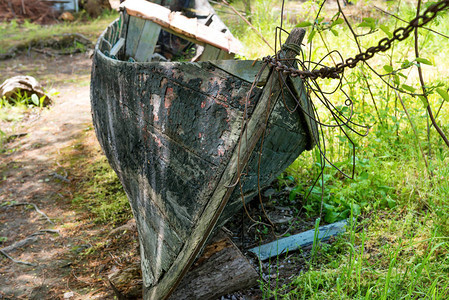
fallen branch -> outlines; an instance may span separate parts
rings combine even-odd
[[[18,248],[20,248],[28,244],[35,242],[38,238],[35,236],[41,235],[47,233],[55,233],[59,234],[59,230],[49,229],[42,229],[19,241],[9,246],[2,248],[1,250],[5,252],[10,252]]]
[[[36,48],[31,48],[31,50],[39,53],[44,54],[51,57],[67,55],[70,55],[83,52],[80,50],[82,49],[76,48],[74,49],[69,51],[65,50],[58,51],[56,50],[40,49]]]
[[[70,183],[70,181],[67,177],[67,175],[65,176],[59,174],[55,172],[54,172],[50,174],[51,176],[55,177],[55,178],[65,182]]]
[[[26,238],[12,244],[12,245],[2,248],[1,251],[8,252],[10,252],[18,248],[20,248],[36,241],[37,241],[37,237],[32,235],[28,237],[26,237]]]
[[[15,263],[22,264],[30,266],[38,266],[35,264],[24,261],[17,260],[12,257],[5,252],[1,249],[0,248],[0,253]]]
[[[38,213],[45,217],[48,222],[53,225],[54,225],[54,222],[51,221],[49,217],[38,208],[35,204],[27,202],[22,202],[24,203],[15,203],[8,205],[8,207],[30,205],[34,207],[37,213]]]
[[[41,235],[45,233],[55,233],[59,234],[59,230],[49,229],[43,229],[32,234],[26,238],[19,241],[9,246],[0,249],[0,253],[15,263],[27,265],[32,266],[38,266],[35,264],[24,261],[17,260],[12,257],[6,253],[16,249],[24,246],[37,240],[37,235]]]
[[[223,3],[228,7],[236,14],[246,23],[250,26],[250,27],[265,43],[272,51],[276,51],[275,50],[259,31],[239,12],[225,0],[222,0]]]
[[[128,298],[124,296],[115,286],[111,281],[112,280],[108,279],[110,285],[114,292],[114,293],[118,300],[125,300]]]

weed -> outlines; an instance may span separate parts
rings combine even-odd
[[[294,278],[289,289],[274,289],[267,284],[261,285],[266,297],[281,297],[287,299],[446,299],[449,295],[449,245],[447,237],[449,233],[449,153],[445,144],[428,123],[427,104],[434,109],[437,122],[445,133],[449,133],[448,76],[446,71],[449,67],[446,50],[447,38],[423,30],[419,30],[420,56],[415,58],[413,38],[396,44],[387,52],[375,56],[370,62],[370,67],[382,75],[380,79],[364,65],[345,72],[347,95],[335,93],[330,96],[332,104],[346,114],[349,108],[343,104],[349,96],[353,104],[353,122],[371,126],[368,137],[350,136],[355,146],[355,166],[354,179],[347,178],[327,163],[320,162],[318,149],[301,155],[278,179],[281,188],[289,187],[290,195],[283,205],[302,208],[309,217],[321,218],[321,222],[329,223],[348,218],[351,223],[347,233],[322,252],[314,244],[309,269]],[[302,12],[284,19],[284,29],[289,30],[298,23],[308,28],[307,42],[313,42],[310,53],[305,53],[305,59],[317,61],[333,50],[341,51],[344,58],[357,55],[357,48],[349,30],[333,12],[313,21],[313,13],[318,10],[318,3],[309,1],[302,5]],[[405,24],[392,18],[387,20],[380,15],[371,15],[359,21],[352,19],[355,23],[353,27],[363,48],[376,45],[378,40],[391,35],[394,29]],[[347,174],[351,174],[353,151],[347,146],[348,138],[339,129],[323,128],[323,140],[326,144],[326,155],[333,164]],[[271,43],[275,27],[280,24],[279,15],[267,13],[263,16],[257,15],[265,6],[265,1],[256,1],[253,13],[254,24]],[[262,46],[254,47],[259,41],[257,36],[250,31],[236,26],[238,37],[253,48],[249,55],[253,58],[267,55],[270,51]],[[403,19],[410,20],[416,15],[416,8],[394,2],[389,7]],[[449,13],[443,13],[428,27],[445,35],[449,31]],[[323,123],[330,123],[332,119],[316,98],[312,99]],[[420,90],[417,66],[423,68],[426,85],[426,97],[416,95]],[[327,91],[335,87],[332,81],[319,79],[320,88]],[[400,90],[399,95],[391,88],[385,85],[385,81]],[[333,65],[330,57],[322,64]],[[324,174],[314,183],[322,169]]]
[[[93,219],[95,223],[114,224],[121,223],[132,218],[131,209],[127,197],[117,176],[108,163],[106,158],[98,150],[86,145],[86,139],[91,137],[94,133],[90,126],[84,131],[83,135],[70,146],[63,151],[62,164],[66,164],[68,168],[72,169],[77,183],[77,187],[76,191],[73,195],[72,204],[77,207],[92,214]],[[93,157],[91,153],[97,153]]]
[[[132,217],[128,200],[119,180],[116,174],[110,167],[105,158],[101,158],[88,165],[86,176],[87,174],[86,180],[82,182],[83,192],[76,195],[73,203],[80,204],[94,214],[96,222],[111,223],[119,223]]]

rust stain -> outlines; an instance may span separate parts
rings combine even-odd
[[[158,146],[158,147],[162,147],[162,145],[163,145],[161,140],[155,135],[153,135],[153,137]]]
[[[144,143],[147,144],[149,140],[150,137],[150,133],[149,132],[147,123],[145,121],[144,126],[142,131],[142,135]]]
[[[166,79],[168,78],[163,78],[160,82],[160,86],[161,88],[165,86],[166,85],[168,80]]]
[[[183,79],[184,77],[184,72],[182,72],[176,69],[171,69],[172,71],[172,77],[175,79]]]
[[[170,87],[166,89],[164,100],[164,107],[169,110],[169,109],[171,106],[173,99],[174,101],[175,96],[173,90],[174,89]]]
[[[223,146],[221,144],[219,147],[218,145],[217,151],[219,156],[223,156],[225,154],[225,150]]]
[[[223,96],[225,95],[220,94],[215,97],[219,100],[227,103],[228,101],[227,97]]]
[[[214,99],[216,104],[221,106],[225,108],[226,109],[230,108],[229,107],[229,105],[223,102],[218,100],[219,99]]]

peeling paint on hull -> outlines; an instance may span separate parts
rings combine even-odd
[[[91,94],[93,119],[98,139],[112,167],[118,175],[127,194],[137,222],[141,251],[145,299],[160,299],[165,297],[186,267],[198,255],[196,249],[210,233],[208,228],[223,225],[242,205],[240,189],[232,185],[237,175],[237,160],[248,162],[240,179],[245,199],[251,198],[257,191],[258,181],[261,187],[267,186],[306,149],[312,145],[309,128],[300,112],[289,113],[275,95],[267,124],[265,120],[267,91],[258,88],[254,89],[247,104],[247,95],[251,88],[251,83],[225,72],[208,62],[190,63],[181,62],[141,63],[118,61],[104,55],[98,42],[95,53],[92,70]],[[224,198],[228,203],[219,220],[214,216]],[[242,130],[250,131],[251,141],[241,140]],[[295,103],[292,97],[285,97],[285,101],[291,106]],[[259,172],[259,153],[263,154]],[[260,150],[262,131],[264,135],[263,146]]]

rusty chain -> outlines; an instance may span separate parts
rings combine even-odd
[[[308,78],[314,79],[319,78],[340,78],[339,74],[343,73],[346,68],[354,68],[360,61],[364,62],[372,58],[377,53],[386,51],[391,48],[392,43],[395,41],[401,41],[409,37],[414,29],[422,27],[436,17],[439,12],[444,10],[449,7],[449,0],[443,0],[430,6],[423,14],[419,15],[410,21],[408,26],[397,28],[393,33],[391,38],[384,38],[379,41],[377,46],[373,46],[369,48],[364,52],[358,54],[354,57],[349,58],[333,67],[323,67],[319,69],[315,69],[311,71],[307,70],[300,70],[286,65],[277,59],[277,55],[264,57],[263,61],[268,64],[277,71],[281,72],[285,75],[289,75],[296,78],[298,76],[303,79]]]

